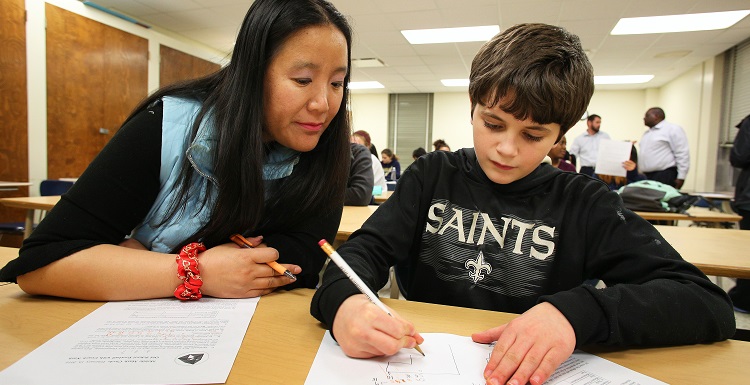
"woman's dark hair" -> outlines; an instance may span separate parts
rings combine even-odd
[[[424,155],[427,153],[425,149],[421,147],[419,147],[413,151],[412,155],[415,160]]]
[[[343,34],[347,42],[347,68],[351,68],[352,32],[347,20],[333,5],[324,0],[256,0],[249,9],[241,26],[229,64],[213,74],[194,80],[182,82],[162,88],[142,102],[128,119],[155,101],[167,95],[196,99],[202,102],[202,107],[193,124],[191,138],[195,136],[200,123],[211,111],[218,136],[214,154],[214,173],[218,185],[209,184],[207,197],[214,193],[216,198],[210,220],[199,230],[180,244],[201,239],[209,246],[226,242],[232,233],[278,230],[322,212],[328,211],[342,205],[350,160],[349,140],[350,124],[346,107],[350,74],[346,74],[342,101],[337,113],[313,150],[302,154],[291,176],[272,182],[265,192],[262,170],[268,147],[262,140],[265,123],[264,92],[264,78],[271,60],[290,36],[301,29],[312,26],[333,25]],[[173,202],[169,216],[194,214],[180,212],[187,201],[191,180],[198,176],[187,160],[181,166],[180,192],[177,199]]]

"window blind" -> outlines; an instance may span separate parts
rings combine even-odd
[[[432,123],[433,93],[422,93],[418,94],[389,94],[389,117],[388,138],[389,148],[398,156],[402,171],[413,162],[411,154],[417,147],[422,147],[429,151],[429,139],[432,135]]]

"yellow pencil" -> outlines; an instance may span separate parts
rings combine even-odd
[[[374,304],[393,318],[393,316],[389,310],[369,288],[353,270],[324,238],[323,240],[319,241],[319,245],[333,261],[345,274],[360,291]],[[414,347],[421,355],[426,356],[418,344]]]
[[[230,238],[234,243],[243,248],[251,248],[256,247],[251,242],[239,234],[233,234]],[[288,270],[275,261],[271,261],[266,263],[268,265],[276,271],[290,278],[291,279],[296,280],[296,276]]]

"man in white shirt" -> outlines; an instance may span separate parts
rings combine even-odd
[[[678,189],[682,187],[690,165],[688,140],[685,132],[682,127],[664,120],[666,115],[660,107],[653,107],[646,111],[644,118],[644,123],[649,129],[643,134],[640,145],[639,169],[646,175],[647,179],[653,180],[670,185]]]
[[[576,163],[581,166],[579,172],[593,177],[598,155],[599,144],[602,139],[610,139],[610,136],[604,132],[600,132],[601,118],[599,115],[593,114],[588,116],[587,121],[587,131],[575,138],[569,152],[577,157]]]

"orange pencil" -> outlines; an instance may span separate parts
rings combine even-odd
[[[234,243],[243,248],[251,248],[256,247],[251,242],[239,234],[233,234],[230,238]],[[288,270],[275,261],[265,263],[276,271],[288,277],[293,280],[296,280],[296,276]]]

